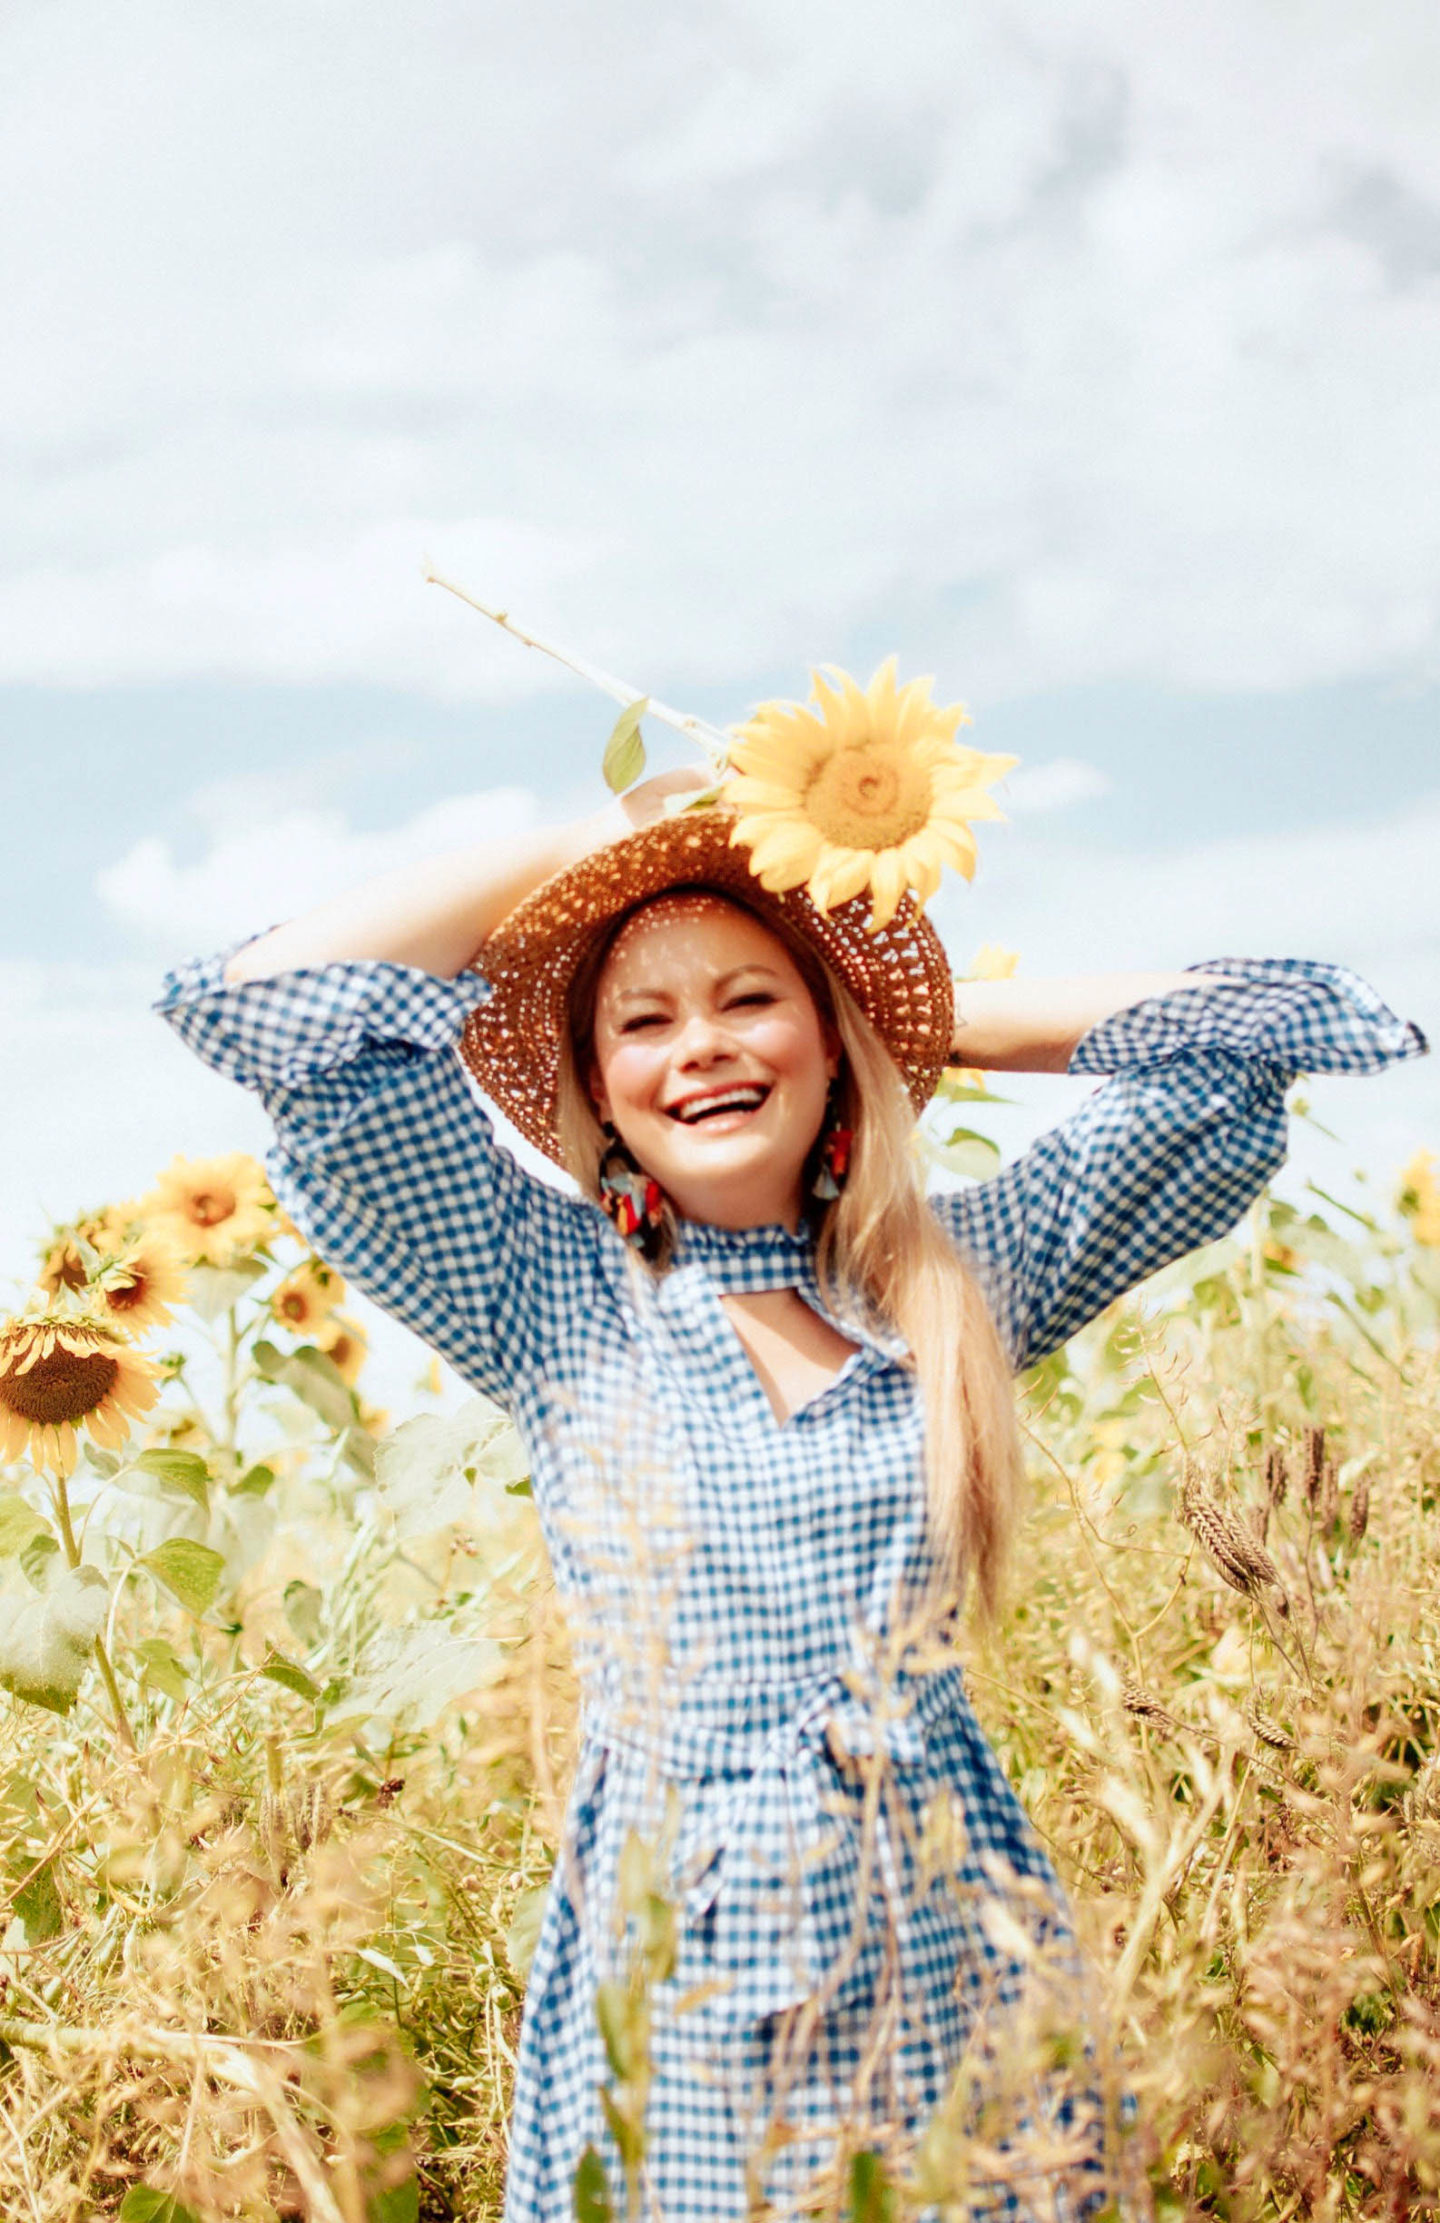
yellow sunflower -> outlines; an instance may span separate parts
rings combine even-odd
[[[178,1156],[160,1176],[155,1189],[141,1202],[145,1220],[170,1239],[188,1262],[224,1266],[239,1253],[266,1243],[278,1232],[274,1198],[259,1162],[242,1152],[198,1161]]]
[[[963,705],[934,705],[928,678],[897,686],[895,660],[891,657],[863,690],[850,675],[831,669],[831,682],[815,672],[811,703],[766,702],[734,733],[722,798],[738,815],[731,839],[750,848],[752,869],[765,887],[776,892],[805,884],[815,906],[823,912],[870,889],[872,931],[889,924],[909,888],[921,908],[937,888],[946,863],[972,878],[977,860],[971,824],[1004,816],[987,790],[1018,761],[957,744],[955,733],[969,719]]]
[[[187,1277],[179,1256],[165,1236],[152,1229],[125,1246],[96,1276],[95,1295],[106,1314],[137,1334],[169,1324],[174,1307],[184,1295]]]
[[[305,1340],[315,1340],[336,1305],[344,1296],[344,1281],[316,1258],[307,1259],[278,1285],[270,1297],[270,1308],[277,1321]]]
[[[319,1324],[314,1340],[335,1365],[345,1381],[353,1387],[360,1375],[368,1350],[367,1338],[358,1324],[342,1315],[334,1313]]]
[[[92,1275],[82,1254],[82,1244],[104,1261],[115,1256],[138,1226],[137,1209],[133,1204],[121,1204],[79,1216],[70,1223],[56,1226],[44,1250],[37,1284],[53,1296],[63,1290],[78,1291],[86,1286]]]
[[[1402,1169],[1399,1202],[1400,1211],[1411,1221],[1411,1232],[1416,1241],[1427,1246],[1440,1246],[1440,1182],[1436,1173],[1434,1152],[1421,1148]]]
[[[83,1426],[96,1443],[107,1449],[120,1449],[129,1435],[131,1421],[149,1411],[160,1393],[154,1364],[131,1350],[121,1329],[77,1313],[51,1311],[10,1317],[0,1324],[0,1459],[9,1460],[28,1455],[32,1462],[66,1476],[73,1468],[77,1454],[76,1429]]]

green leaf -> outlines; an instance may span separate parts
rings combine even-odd
[[[186,1537],[172,1537],[137,1560],[165,1585],[187,1611],[197,1616],[206,1612],[218,1593],[224,1570],[224,1556],[208,1547]]]
[[[989,1138],[965,1127],[956,1127],[943,1142],[931,1139],[931,1149],[938,1162],[950,1172],[970,1178],[983,1180],[993,1175],[1000,1163],[999,1147]]]
[[[413,2173],[401,2183],[370,2194],[367,2198],[367,2223],[418,2223],[419,2211],[419,2186],[417,2177]]]
[[[51,1533],[44,1517],[34,1510],[15,1490],[2,1490],[0,1494],[0,1557],[16,1556],[37,1535]]]
[[[364,1650],[358,1672],[331,1707],[331,1718],[378,1717],[394,1725],[403,1720],[410,1729],[429,1729],[447,1705],[494,1682],[504,1665],[504,1654],[492,1637],[460,1631],[452,1624],[429,1622],[401,1630],[382,1628]]]
[[[641,722],[649,707],[649,697],[641,697],[626,707],[617,719],[607,742],[602,761],[602,775],[613,793],[621,793],[642,776],[646,765],[646,753],[640,730]]]
[[[165,1639],[153,1637],[141,1640],[134,1648],[134,1655],[141,1668],[144,1685],[176,1700],[182,1700],[187,1696],[188,1674],[173,1648]]]
[[[26,1944],[35,1945],[59,1935],[64,1926],[64,1912],[55,1877],[53,1861],[46,1861],[10,1899],[11,1912],[24,1924]]]
[[[60,1564],[60,1547],[53,1533],[45,1530],[33,1535],[18,1554],[22,1570],[34,1589],[43,1593],[49,1588],[52,1574]]]
[[[891,2190],[882,2158],[878,2153],[866,2150],[854,2155],[850,2164],[848,2216],[851,2223],[892,2223],[894,2211]]]
[[[278,1651],[272,1645],[267,1650],[267,1655],[261,1670],[263,1676],[313,1703],[320,1698],[320,1688],[303,1668]]]
[[[548,1887],[540,1886],[527,1889],[518,1896],[510,1923],[504,1934],[504,1949],[510,1968],[518,1983],[525,1984],[538,1942]]]
[[[308,1649],[317,1644],[321,1631],[324,1601],[322,1591],[302,1580],[296,1579],[288,1583],[283,1594],[283,1612],[288,1625],[299,1642]]]
[[[344,1457],[353,1468],[368,1477],[375,1471],[375,1444],[359,1423],[358,1400],[333,1362],[315,1346],[305,1345],[288,1354],[263,1339],[253,1346],[252,1359],[261,1377],[289,1390],[340,1438]]]
[[[252,1258],[240,1258],[228,1267],[220,1268],[201,1264],[190,1269],[186,1293],[186,1302],[207,1324],[211,1324],[243,1298],[258,1280],[262,1279],[270,1269],[268,1262]]]
[[[118,2223],[198,2223],[196,2215],[173,2194],[143,2184],[132,2184],[127,2191],[118,2211]]]
[[[195,1453],[168,1449],[155,1449],[144,1452],[135,1463],[140,1470],[159,1479],[165,1486],[190,1498],[203,1510],[208,1508],[210,1473],[205,1461]]]
[[[935,1100],[952,1103],[1010,1105],[1017,1101],[993,1093],[987,1085],[960,1081],[954,1072],[942,1072],[935,1090]]]
[[[470,1515],[478,1482],[498,1483],[511,1492],[525,1480],[528,1463],[521,1441],[503,1411],[489,1399],[476,1396],[451,1415],[420,1415],[392,1430],[376,1448],[375,1472],[378,1494],[394,1516],[398,1538],[428,1535]]]
[[[109,1600],[109,1585],[96,1567],[63,1568],[44,1595],[26,1601],[0,1621],[0,1684],[18,1698],[60,1714],[69,1712],[92,1656],[94,1641],[104,1624]]]
[[[587,2145],[576,2168],[573,2186],[574,2223],[613,2223],[613,2211],[604,2164],[594,2145]]]
[[[234,1486],[231,1495],[246,1495],[263,1496],[274,1484],[276,1477],[273,1469],[268,1464],[258,1463],[251,1466]]]

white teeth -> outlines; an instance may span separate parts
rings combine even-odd
[[[723,1095],[719,1094],[677,1107],[675,1116],[684,1123],[695,1123],[703,1118],[723,1112],[751,1110],[763,1103],[768,1093],[768,1088],[756,1085],[738,1088]]]

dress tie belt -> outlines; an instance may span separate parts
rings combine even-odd
[[[899,1767],[923,1767],[931,1724],[957,1707],[968,1710],[961,1671],[955,1666],[870,1698],[859,1695],[835,1672],[766,1699],[785,1702],[784,1716],[764,1729],[734,1730],[681,1705],[653,1734],[637,1734],[605,1707],[590,1707],[585,1722],[587,1747],[616,1757],[622,1779],[641,1763],[650,1782],[676,1783],[683,1793],[675,1891],[690,1944],[714,1964],[714,2011],[724,2021],[746,2022],[805,2000],[826,1987],[832,1993],[872,1979],[884,1946],[883,1927],[871,1918],[871,1899],[900,1889],[900,1855],[882,1809],[876,1813],[867,1856],[863,1803],[864,1761],[878,1754]]]

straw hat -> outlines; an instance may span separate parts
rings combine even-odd
[[[559,1163],[562,1155],[555,1122],[560,1043],[568,1024],[567,998],[578,966],[614,921],[637,904],[677,886],[700,885],[736,896],[758,913],[786,923],[845,985],[890,1050],[918,1112],[930,1099],[942,1069],[953,1060],[954,996],[948,963],[938,934],[907,894],[889,925],[869,930],[870,904],[860,895],[822,914],[802,887],[775,894],[764,889],[751,868],[748,850],[731,844],[734,814],[719,807],[665,817],[598,850],[539,886],[510,913],[477,953],[476,968],[489,982],[492,993],[468,1018],[459,1048],[485,1093],[532,1144]]]

